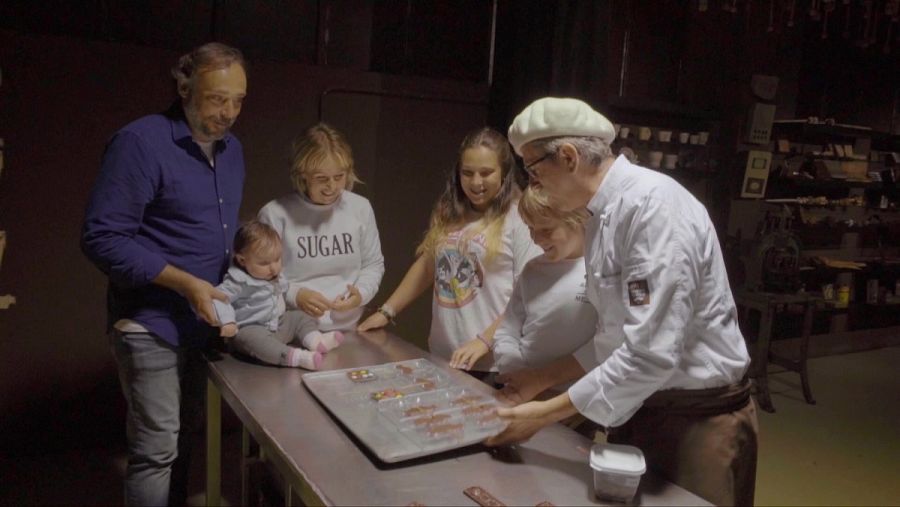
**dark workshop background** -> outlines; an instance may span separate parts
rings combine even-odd
[[[0,295],[13,294],[18,302],[0,313],[0,431],[6,456],[90,445],[124,435],[123,405],[104,331],[106,279],[82,256],[78,244],[83,211],[107,139],[121,126],[143,115],[163,110],[175,97],[169,69],[181,53],[212,39],[241,47],[250,61],[248,97],[234,130],[244,145],[248,174],[241,215],[251,217],[266,201],[290,191],[287,160],[291,139],[320,119],[344,131],[352,144],[363,185],[358,190],[374,203],[387,269],[376,303],[383,302],[404,275],[464,133],[486,124],[505,132],[511,118],[533,99],[546,95],[580,96],[611,117],[677,117],[682,123],[717,121],[717,140],[724,153],[704,200],[719,226],[728,220],[728,203],[738,191],[744,168],[727,153],[738,141],[752,99],[748,84],[753,73],[780,77],[776,101],[780,118],[831,117],[898,135],[899,47],[889,47],[890,40],[865,49],[842,37],[842,20],[835,16],[829,37],[822,39],[822,25],[799,15],[794,27],[786,27],[781,10],[770,32],[770,12],[757,2],[758,10],[734,14],[713,3],[703,12],[696,1],[517,1],[315,0],[248,2],[220,0],[133,2],[47,0],[40,2],[8,0],[0,4],[0,136],[4,141],[4,167],[0,180],[0,225],[8,240],[0,274]],[[431,312],[428,294],[399,317],[397,333],[424,346]]]

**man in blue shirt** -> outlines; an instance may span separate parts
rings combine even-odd
[[[108,317],[111,345],[118,365],[121,384],[128,405],[127,426],[129,458],[125,482],[125,498],[127,505],[181,505],[185,501],[191,427],[201,422],[205,368],[200,351],[218,324],[211,300],[227,301],[227,296],[215,289],[228,267],[241,199],[245,171],[241,143],[228,131],[239,114],[246,91],[245,61],[239,50],[217,43],[206,44],[181,57],[172,71],[180,98],[167,112],[141,118],[119,130],[108,143],[98,177],[88,203],[82,237],[82,250],[109,278]]]

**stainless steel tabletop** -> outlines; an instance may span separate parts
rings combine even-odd
[[[600,505],[593,495],[592,472],[588,464],[590,440],[561,425],[545,428],[527,443],[507,448],[491,449],[479,445],[396,464],[386,464],[369,454],[311,394],[300,381],[304,370],[257,365],[227,356],[209,362],[209,377],[255,439],[264,445],[327,505],[405,505],[415,502],[427,505],[475,505],[462,491],[469,486],[481,486],[508,505],[534,505],[545,500],[557,505]],[[342,369],[424,357],[444,368],[446,362],[387,332],[380,331],[362,334],[348,333],[343,345],[327,354],[322,369]],[[648,472],[643,478],[635,503],[651,505],[710,505],[701,498]],[[477,382],[465,373],[451,371],[455,381],[462,383]]]

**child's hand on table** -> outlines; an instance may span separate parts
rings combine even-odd
[[[361,332],[369,331],[375,329],[379,329],[385,327],[389,322],[386,316],[379,312],[375,312],[358,325],[357,330]]]
[[[481,338],[475,338],[465,343],[454,351],[449,362],[449,367],[465,370],[469,370],[474,366],[476,362],[484,356],[490,351],[488,345],[483,342]]]

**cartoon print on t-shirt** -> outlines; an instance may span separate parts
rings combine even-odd
[[[474,299],[483,283],[484,275],[482,267],[476,255],[471,252],[464,254],[453,247],[440,251],[436,264],[435,282],[435,295],[439,305],[451,308],[459,308],[464,306]]]

